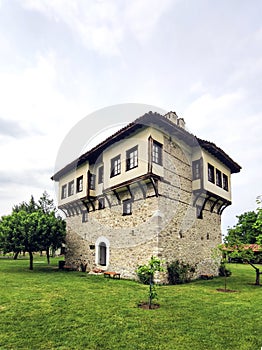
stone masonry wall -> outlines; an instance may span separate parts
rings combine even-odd
[[[158,208],[158,202],[156,197],[153,197],[153,187],[147,184],[147,195],[152,197],[144,199],[141,190],[138,188],[131,189],[135,200],[132,204],[132,215],[123,216],[122,209],[122,204],[115,204],[114,195],[110,195],[110,200],[113,204],[111,208],[107,208],[100,210],[92,211],[88,213],[88,221],[83,224],[81,215],[77,215],[67,218],[67,240],[66,263],[79,266],[82,261],[87,265],[87,269],[90,270],[97,266],[95,259],[95,250],[89,248],[95,245],[97,240],[102,237],[106,238],[110,243],[110,260],[106,270],[112,270],[120,272],[122,277],[131,278],[135,277],[134,271],[138,266],[147,262],[152,255],[157,255],[158,221],[154,215]],[[123,200],[128,198],[128,193],[124,192],[121,195]]]
[[[161,183],[161,192],[164,196],[160,198],[159,208],[163,214],[161,218],[161,231],[159,235],[159,248],[160,256],[166,261],[170,263],[176,260],[180,260],[196,267],[196,277],[202,274],[212,274],[216,275],[218,267],[212,258],[213,252],[217,245],[221,243],[221,217],[214,211],[212,214],[210,210],[212,202],[208,204],[203,212],[202,219],[197,218],[196,208],[193,205],[194,197],[192,191],[192,171],[190,158],[190,154],[180,148],[170,141],[166,139],[165,150],[164,177],[166,180],[170,179],[170,183]],[[171,181],[173,177],[176,181]]]
[[[210,209],[212,203],[208,204],[203,212],[203,219],[197,219],[196,209],[193,205],[191,156],[190,151],[181,147],[169,138],[165,138],[163,159],[164,179],[158,183],[159,197],[156,197],[153,187],[150,183],[143,185],[147,198],[144,198],[144,194],[138,184],[130,187],[134,200],[132,204],[132,215],[123,216],[122,207],[122,201],[131,197],[127,190],[120,193],[121,204],[113,193],[109,193],[108,196],[111,208],[106,204],[106,208],[88,212],[88,221],[83,223],[81,214],[67,217],[67,243],[66,262],[79,266],[82,261],[87,265],[87,270],[91,270],[96,266],[120,272],[122,278],[136,278],[135,271],[139,265],[146,264],[152,255],[162,257],[167,263],[178,259],[196,266],[196,276],[203,274],[216,274],[217,268],[211,259],[213,250],[221,241],[221,228],[220,217],[215,210],[211,213]],[[109,264],[105,267],[96,263],[96,244],[99,239],[109,241]]]

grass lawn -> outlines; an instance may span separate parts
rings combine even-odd
[[[239,350],[243,349],[260,350],[262,346],[262,287],[254,286],[255,276],[254,270],[248,265],[229,265],[233,275],[228,278],[228,288],[239,291],[234,293],[223,293],[215,290],[224,286],[223,277],[205,281],[203,280],[184,285],[158,287],[160,309],[146,310],[136,307],[140,301],[146,300],[148,287],[133,281],[108,279],[101,276],[90,276],[85,273],[61,271],[57,269],[58,260],[53,258],[51,266],[47,266],[44,258],[35,259],[34,271],[28,271],[29,260],[15,260],[0,258],[0,349],[57,349],[61,350],[82,349],[98,350],[125,349],[136,350],[140,349],[187,350],[221,349]]]

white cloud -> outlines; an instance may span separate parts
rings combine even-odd
[[[109,1],[88,1],[80,0],[76,1],[66,0],[54,0],[51,2],[48,0],[22,0],[22,4],[26,9],[40,12],[51,20],[58,22],[63,22],[74,32],[80,37],[84,45],[102,54],[113,55],[119,55],[121,51],[120,47],[127,32],[131,32],[139,42],[143,42],[152,35],[160,18],[172,3],[172,0],[164,0],[160,2],[157,0],[150,0],[117,1],[113,0]]]
[[[207,90],[202,81],[199,80],[199,81],[194,82],[189,88],[190,93],[203,94],[205,94],[203,93],[207,91]]]
[[[112,55],[119,54],[118,46],[121,41],[123,36],[121,26],[119,25],[120,15],[119,10],[117,10],[116,3],[111,1],[104,2],[102,1],[84,1],[58,0],[50,2],[49,0],[25,0],[22,2],[26,9],[35,10],[45,15],[50,19],[58,22],[61,21],[67,25],[73,33],[75,32],[86,46],[103,54],[107,54]]]
[[[233,116],[235,115],[230,113],[234,112],[234,109],[240,102],[244,97],[244,92],[239,90],[240,91],[233,92],[218,96],[214,96],[210,93],[206,93],[199,97],[195,100],[190,103],[183,113],[183,116],[188,123],[188,127],[193,130],[194,133],[201,132],[204,128],[210,135],[210,130],[214,130],[216,132],[218,128],[225,129],[225,126],[229,127]],[[213,125],[217,126],[214,129]]]
[[[78,106],[73,99],[68,98],[59,90],[59,81],[57,71],[60,63],[53,52],[49,52],[44,56],[37,53],[35,61],[22,70],[14,72],[8,72],[0,71],[0,93],[1,97],[0,114],[2,118],[15,121],[19,121],[20,126],[25,129],[35,129],[42,133],[50,133],[55,132],[58,134],[60,129],[63,134],[73,125],[75,121],[71,116],[77,117],[80,108],[82,113],[82,106]],[[88,92],[88,83],[85,88]],[[83,115],[78,116],[78,118],[82,117]],[[61,124],[61,119],[64,122]]]
[[[154,31],[159,23],[158,22],[161,17],[168,9],[172,5],[174,5],[174,1],[170,0],[162,0],[161,2],[158,0],[136,0],[128,3],[128,6],[125,7],[125,15],[124,17],[128,27],[138,40],[142,43],[150,37],[152,36]]]
[[[58,149],[65,135],[78,119],[83,117],[84,102],[80,105],[73,99],[68,98],[59,91],[57,72],[57,61],[53,52],[44,56],[37,53],[36,60],[22,70],[18,71],[6,72],[0,71],[0,93],[1,97],[0,112],[3,128],[0,130],[6,134],[1,136],[0,150],[1,158],[0,173],[9,174],[10,180],[17,177],[17,189],[21,184],[22,188],[17,193],[17,198],[21,195],[28,196],[29,191],[40,193],[53,186],[50,178],[52,174]],[[14,196],[7,199],[3,196],[4,200],[0,200],[0,211],[4,213],[8,210],[7,206]],[[11,187],[1,180],[1,192],[6,194]],[[25,187],[27,179],[28,188]],[[12,188],[16,186],[13,181]],[[21,168],[21,172],[15,171]],[[43,169],[50,169],[48,175],[48,171]]]
[[[252,112],[252,103],[250,106],[250,96],[245,90],[238,90],[237,91],[215,96],[210,93],[206,93],[191,102],[183,114],[184,117],[191,130],[195,134],[199,137],[215,143],[220,147],[242,167],[240,173],[232,175],[232,192],[233,196],[232,201],[233,205],[226,209],[222,217],[222,225],[224,234],[228,226],[232,226],[236,215],[238,215],[246,211],[255,209],[255,197],[261,193],[261,189],[259,177],[262,171],[262,165],[259,160],[262,150],[261,140],[262,128],[262,112]]]

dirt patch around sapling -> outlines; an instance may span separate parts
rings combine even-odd
[[[219,292],[231,293],[235,293],[240,291],[227,289],[221,288],[218,289],[215,289]]]
[[[147,302],[140,302],[138,305],[138,307],[143,309],[150,310],[157,309],[161,306],[160,305],[155,303],[153,304],[151,304],[151,308],[149,307],[149,303]]]

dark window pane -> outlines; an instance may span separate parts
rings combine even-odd
[[[77,178],[77,192],[79,192],[83,191],[83,176],[81,176]]]
[[[201,178],[200,162],[200,160],[195,160],[197,161],[193,161],[192,165],[193,175],[193,180],[195,180]]]
[[[217,169],[216,170],[216,185],[220,187],[222,187],[222,178],[221,171]]]
[[[131,215],[132,213],[132,200],[127,200],[123,201],[123,215]]]
[[[214,167],[210,164],[208,164],[208,181],[213,182],[211,183],[215,183]]]
[[[105,199],[103,198],[99,198],[98,201],[98,209],[100,210],[105,208]]]
[[[134,168],[138,166],[138,148],[137,146],[131,149],[126,152],[126,170],[129,170]]]
[[[67,185],[63,185],[62,187],[61,194],[61,199],[62,199],[66,198],[67,194]]]
[[[104,171],[104,166],[100,166],[98,169],[98,184],[99,184],[103,183]]]
[[[70,196],[74,194],[74,181],[70,181],[72,182],[69,182],[68,187],[68,196]]]
[[[223,175],[223,189],[227,191],[228,191],[228,176],[224,174]]]
[[[83,211],[82,212],[82,222],[87,222],[88,220],[88,212],[89,211],[85,210]]]
[[[112,159],[111,160],[111,177],[118,175],[121,173],[121,164],[120,155]]]
[[[96,175],[95,177],[95,175],[90,173],[90,188],[91,190],[95,190]]]
[[[162,165],[162,145],[156,141],[153,141],[152,150],[152,162],[156,163],[157,164]]]

